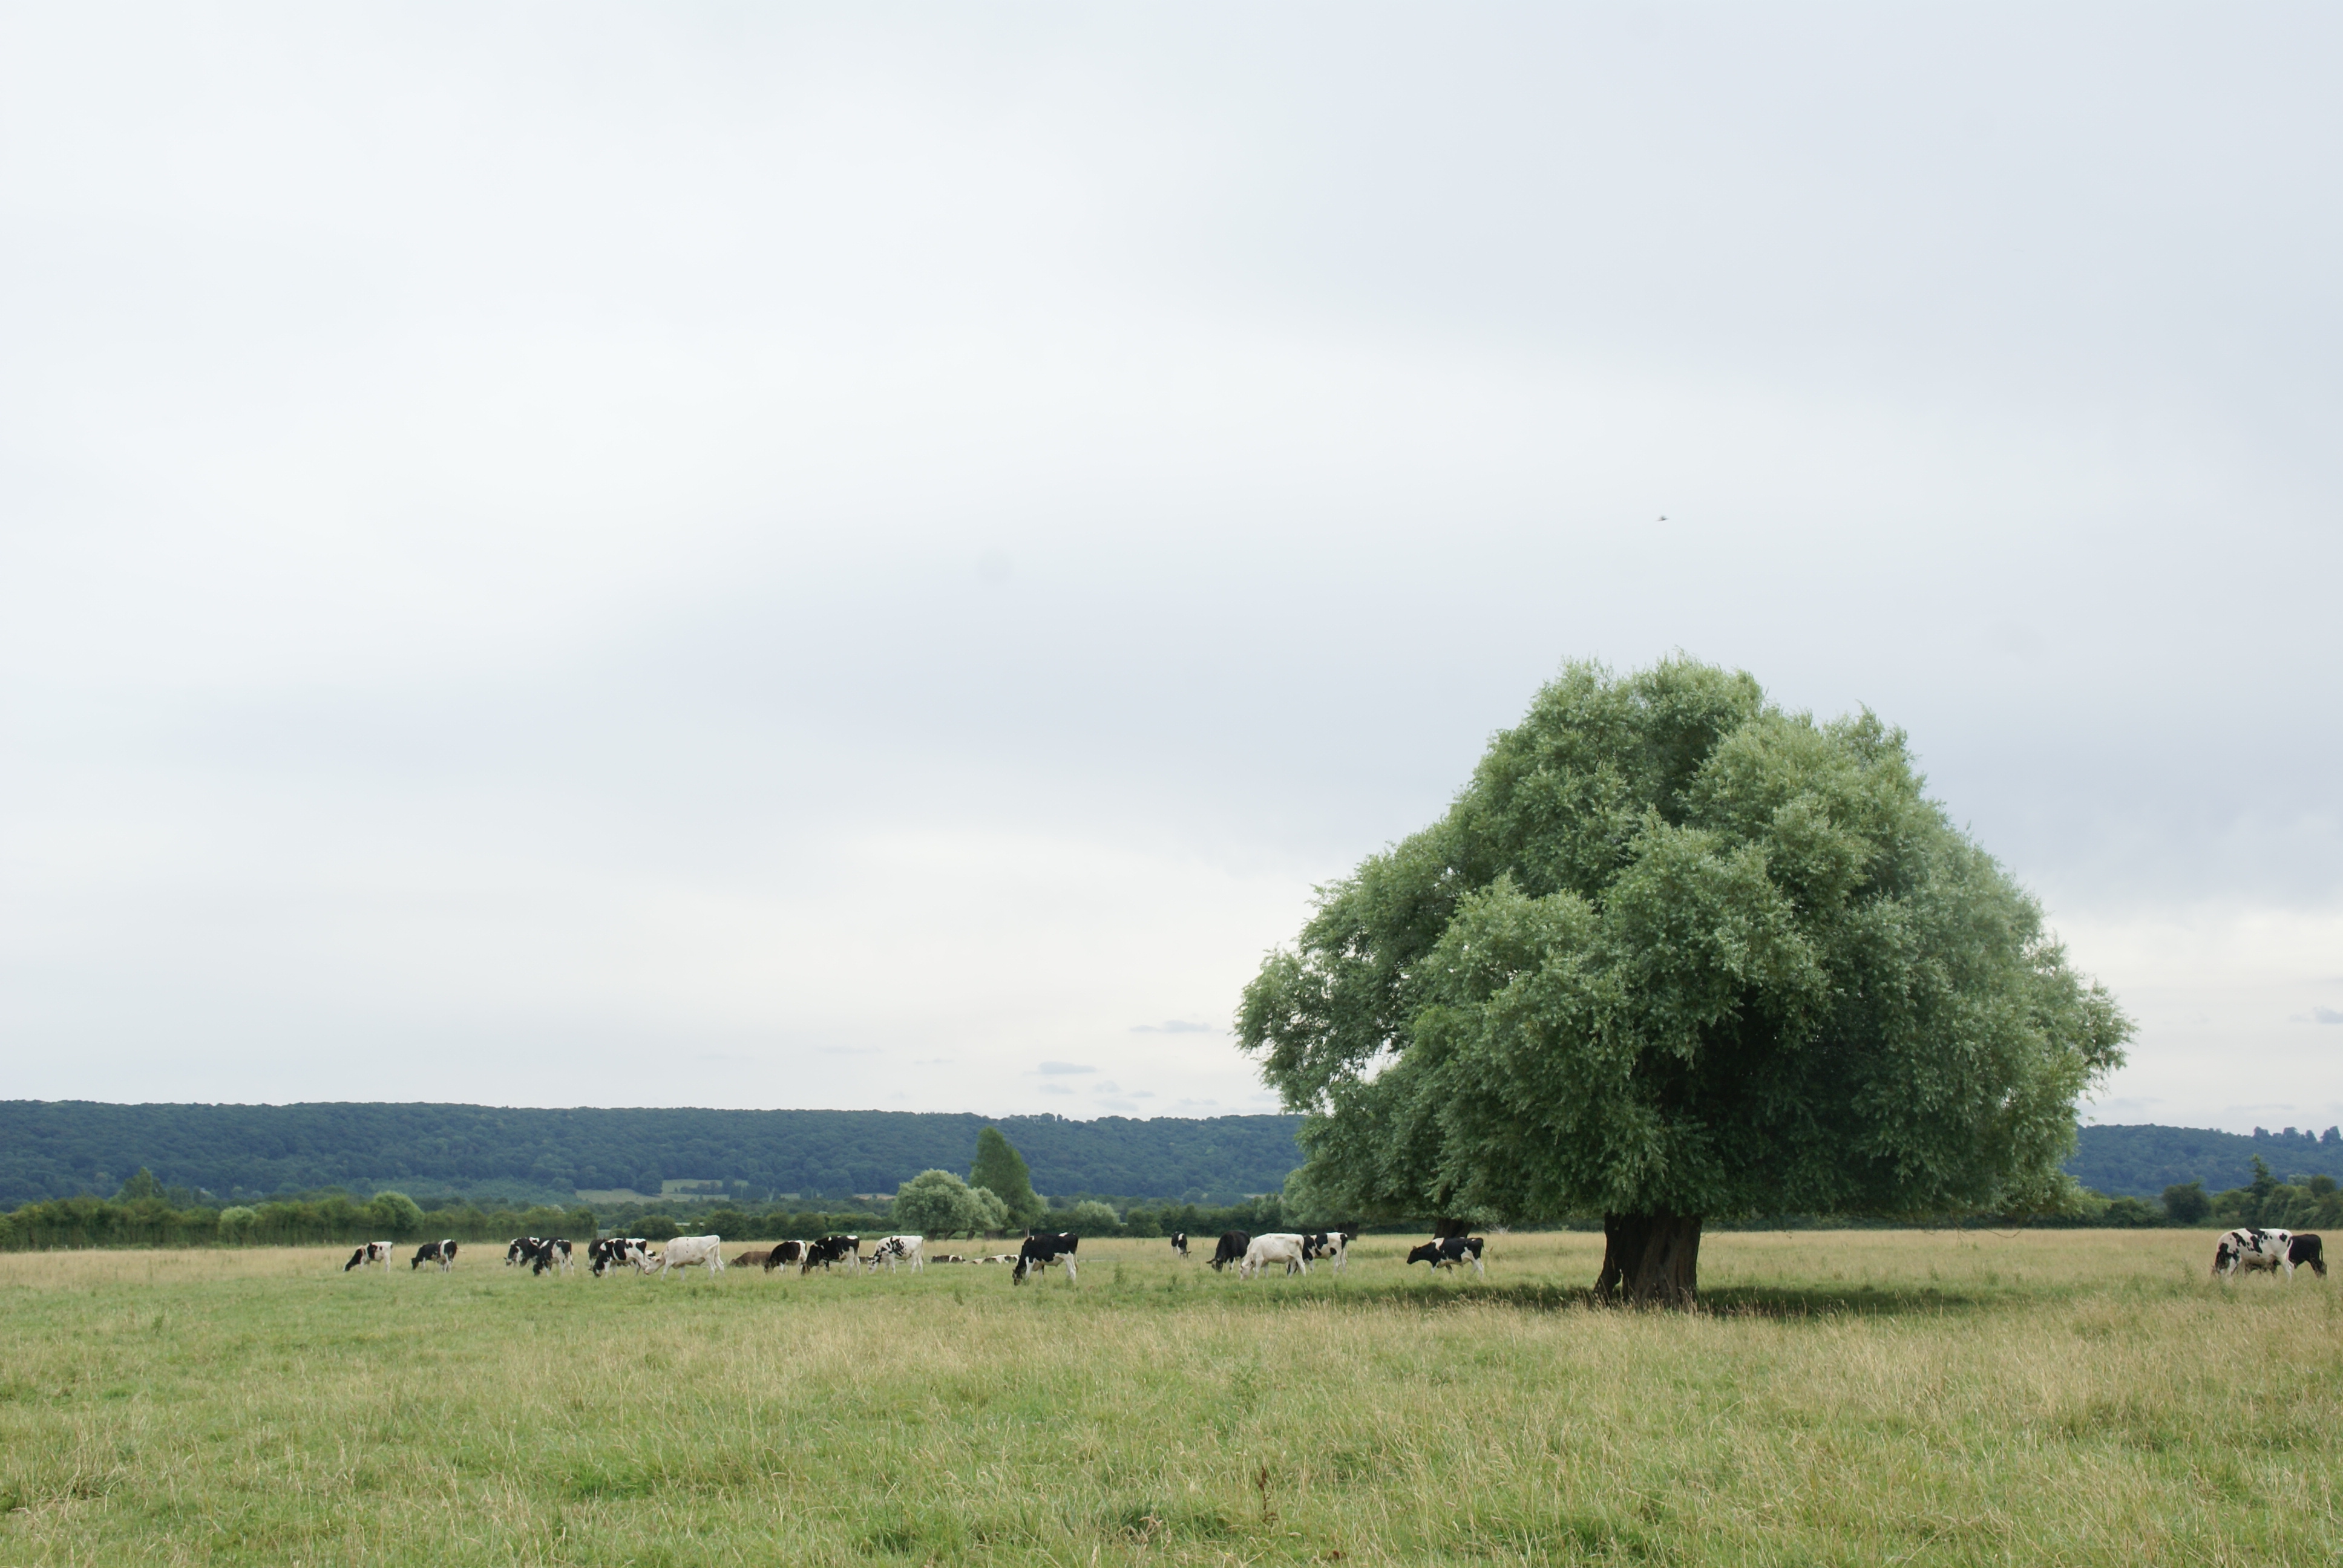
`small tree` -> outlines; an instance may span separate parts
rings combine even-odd
[[[1498,736],[1445,818],[1325,890],[1294,950],[1272,952],[1243,995],[1239,1036],[1288,1105],[1309,1113],[1300,1134],[1315,1192],[1351,1211],[1523,1223],[1599,1211],[1607,1240],[1597,1291],[1645,1302],[1691,1301],[1704,1216],[1760,1212],[2042,1212],[2067,1205],[2077,1097],[2120,1061],[2130,1026],[2104,990],[2071,970],[2034,901],[1926,795],[1903,739],[1867,713],[1825,725],[1769,705],[1753,678],[1678,658],[1626,678],[1582,664],[1541,691],[1522,725]]]
[[[256,1211],[252,1207],[236,1205],[224,1209],[219,1214],[217,1222],[219,1240],[241,1245],[249,1241],[259,1219]]]
[[[1004,1233],[1011,1226],[1011,1219],[1007,1207],[1001,1198],[988,1188],[979,1186],[969,1189],[975,1219],[970,1232],[972,1236]]]
[[[900,1186],[890,1207],[893,1224],[929,1237],[942,1238],[980,1231],[986,1213],[970,1189],[955,1172],[932,1168]]]
[[[121,1188],[116,1195],[116,1201],[126,1203],[143,1201],[162,1201],[166,1197],[164,1186],[149,1169],[142,1166]]]
[[[386,1190],[376,1194],[367,1204],[364,1212],[367,1226],[394,1239],[403,1240],[414,1236],[422,1226],[422,1211],[418,1204],[405,1193]]]
[[[2212,1201],[2204,1190],[2201,1181],[2193,1181],[2185,1184],[2169,1185],[2163,1191],[2162,1200],[2167,1219],[2174,1224],[2192,1226],[2203,1223],[2212,1213]]]
[[[1046,1208],[1032,1189],[1029,1170],[1022,1157],[997,1128],[988,1126],[980,1130],[970,1183],[995,1193],[1006,1206],[1011,1224],[1029,1227],[1041,1217]]]
[[[1087,1200],[1074,1205],[1068,1218],[1070,1228],[1080,1236],[1102,1236],[1120,1232],[1121,1220],[1111,1205],[1100,1201]]]

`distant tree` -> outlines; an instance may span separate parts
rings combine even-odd
[[[1005,1204],[1011,1225],[1031,1226],[1045,1212],[1045,1207],[1033,1190],[1025,1160],[996,1127],[987,1126],[979,1131],[977,1150],[970,1179],[970,1185],[988,1189]]]
[[[682,1232],[681,1229],[675,1219],[666,1214],[651,1214],[641,1217],[636,1223],[639,1228],[637,1232],[650,1241],[665,1241]]]
[[[223,1241],[240,1244],[250,1239],[258,1220],[257,1211],[250,1206],[234,1205],[221,1211],[217,1222],[219,1238]]]
[[[1445,818],[1325,889],[1294,950],[1272,953],[1244,994],[1238,1031],[1289,1107],[1310,1112],[1300,1135],[1315,1191],[1353,1211],[1523,1223],[1599,1211],[1607,1241],[1598,1290],[1644,1302],[1691,1300],[1704,1216],[1760,1212],[2037,1213],[2072,1203],[2077,1189],[2058,1167],[2074,1144],[2077,1097],[2119,1061],[2130,1026],[2106,991],[2071,970],[2034,901],[1926,795],[1902,737],[1869,714],[1825,724],[1773,707],[1749,676],[1677,658],[1626,678],[1577,665],[1540,692],[1522,725],[1498,736]]]
[[[2161,1198],[2167,1219],[2176,1225],[2192,1226],[2203,1223],[2212,1213],[2212,1201],[2200,1181],[2167,1186]]]
[[[144,1200],[161,1201],[166,1196],[164,1185],[147,1167],[141,1166],[116,1194],[116,1201],[119,1202],[131,1202]]]
[[[375,1194],[365,1206],[364,1213],[367,1223],[376,1231],[392,1239],[405,1239],[417,1235],[422,1225],[422,1211],[413,1199],[399,1191],[386,1190]]]
[[[891,1205],[891,1221],[898,1227],[937,1239],[980,1231],[985,1214],[970,1189],[955,1172],[930,1169],[899,1187]]]
[[[1010,1229],[1011,1221],[1006,1205],[1001,1198],[988,1188],[978,1186],[969,1189],[975,1220],[970,1231],[971,1235],[1000,1234]]]
[[[1079,1235],[1101,1236],[1120,1232],[1121,1219],[1111,1205],[1097,1201],[1084,1201],[1074,1204],[1068,1217],[1068,1228]]]
[[[2247,1187],[2257,1203],[2267,1202],[2278,1185],[2276,1178],[2260,1155],[2254,1155],[2251,1161],[2253,1174]]]

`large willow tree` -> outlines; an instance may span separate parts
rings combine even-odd
[[[1749,676],[1679,659],[1624,678],[1577,665],[1541,692],[1522,725],[1498,736],[1446,817],[1325,889],[1294,950],[1272,953],[1244,995],[1239,1033],[1290,1107],[1304,1111],[1305,1181],[1328,1200],[1372,1213],[1455,1216],[1510,1224],[1600,1211],[1608,1241],[1598,1291],[1640,1301],[1689,1301],[1704,1217],[1790,1211],[1909,1215],[2045,1210],[2058,1203],[2081,1091],[2120,1061],[2130,1026],[2105,990],[2069,970],[2035,902],[1924,793],[1900,734],[1867,714],[1826,724],[1772,707]]]

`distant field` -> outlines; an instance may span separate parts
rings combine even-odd
[[[1140,1241],[1086,1246],[1082,1278],[1012,1288],[1003,1268],[932,1266],[921,1276],[529,1279],[469,1251],[453,1274],[348,1275],[320,1250],[0,1255],[0,1563],[579,1563],[1453,1562],[1759,1563],[2207,1563],[2343,1562],[2343,1278],[2208,1283],[2210,1232],[1719,1234],[1704,1244],[1703,1314],[1631,1313],[1580,1305],[1601,1245],[1592,1235],[1495,1236],[1485,1285],[1403,1271],[1399,1241],[1365,1239],[1345,1276],[1240,1282]]]

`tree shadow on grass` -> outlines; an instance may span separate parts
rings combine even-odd
[[[1701,1292],[1696,1312],[1712,1316],[1793,1320],[1850,1316],[1891,1317],[1972,1312],[1992,1304],[1998,1295],[1928,1287],[1886,1290],[1867,1286],[1726,1286]],[[1433,1309],[1465,1302],[1502,1306],[1530,1312],[1557,1312],[1575,1308],[1617,1311],[1660,1310],[1627,1307],[1602,1299],[1591,1288],[1566,1286],[1552,1282],[1476,1282],[1454,1285],[1422,1283],[1394,1287],[1371,1299],[1393,1305]]]

